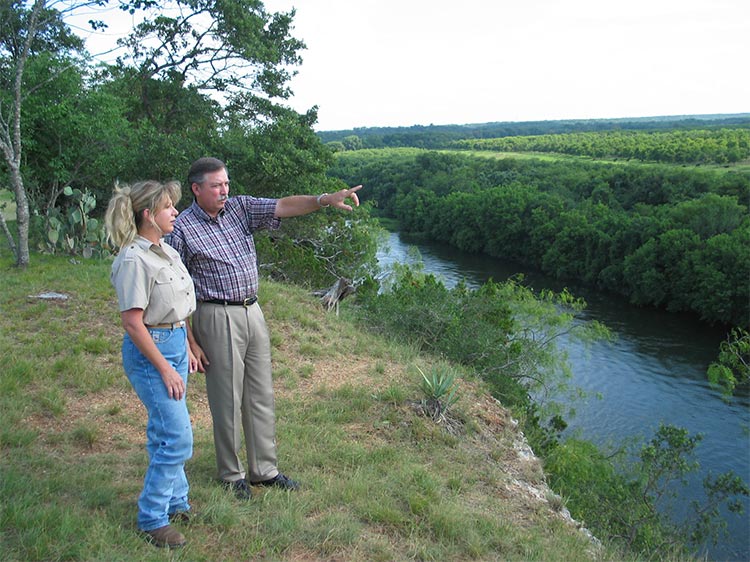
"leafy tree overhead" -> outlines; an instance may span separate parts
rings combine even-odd
[[[145,174],[157,178],[181,176],[189,160],[220,147],[219,135],[229,127],[221,121],[227,114],[235,116],[232,123],[244,126],[268,126],[289,111],[278,103],[290,95],[288,83],[304,44],[289,34],[294,13],[269,13],[258,0],[231,0],[224,2],[176,0],[165,4],[147,0],[84,0],[62,3],[46,0],[3,2],[0,11],[0,144],[4,159],[0,169],[7,174],[17,205],[17,241],[3,220],[2,225],[20,267],[29,263],[29,194],[40,208],[53,206],[65,186],[107,191],[118,177],[127,181]],[[119,43],[124,52],[114,64],[94,70],[95,61],[84,50],[83,42],[67,25],[68,19],[82,13],[93,14],[90,24],[96,31],[106,27],[100,12],[117,8],[140,16],[131,35]],[[314,109],[295,125],[309,128],[316,118]]]
[[[290,36],[290,28],[295,13],[268,13],[260,0],[235,0],[220,2],[208,0],[174,0],[165,5],[161,3],[150,6],[145,13],[145,20],[136,26],[130,36],[119,43],[127,49],[127,54],[119,57],[117,65],[122,68],[136,68],[141,82],[141,94],[146,102],[151,97],[150,86],[164,81],[195,88],[199,91],[220,94],[230,111],[240,110],[248,118],[255,121],[264,121],[273,110],[274,104],[268,102],[271,98],[286,99],[292,94],[287,82],[293,76],[289,69],[301,63],[298,51],[304,48],[304,43]]]
[[[106,201],[114,183],[144,179],[183,179],[189,163],[200,155],[216,155],[228,162],[235,192],[273,197],[287,194],[331,192],[341,188],[343,182],[325,175],[333,154],[311,130],[317,119],[316,107],[301,115],[282,104],[290,92],[287,84],[304,44],[289,35],[294,12],[279,14],[267,13],[261,1],[231,0],[220,2],[177,0],[168,2],[95,0],[60,3],[39,1],[6,3],[0,63],[3,85],[0,100],[7,149],[0,169],[11,177],[19,204],[17,264],[27,265],[29,242],[46,251],[63,250],[82,255],[107,255],[100,236],[93,230],[103,206],[97,207],[97,201]],[[369,274],[374,267],[374,225],[366,223],[366,209],[354,221],[335,220],[332,214],[322,213],[288,224],[271,239],[260,240],[269,263],[266,271],[319,286],[342,274],[355,280]],[[120,44],[115,62],[99,63],[66,24],[77,14],[91,14],[93,30],[106,29],[102,11],[127,10],[140,22]],[[3,222],[8,241],[14,245],[16,237]]]

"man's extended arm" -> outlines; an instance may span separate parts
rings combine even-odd
[[[346,198],[351,198],[355,206],[359,206],[359,200],[356,192],[363,187],[359,185],[354,187],[346,189],[330,194],[323,194],[319,196],[297,195],[284,197],[278,200],[274,215],[277,218],[286,218],[299,216],[311,213],[323,207],[329,206],[349,211],[353,210],[352,206],[345,202]]]

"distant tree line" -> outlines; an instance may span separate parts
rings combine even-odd
[[[598,288],[627,296],[633,303],[695,313],[708,322],[747,326],[750,320],[750,175],[739,171],[707,170],[660,165],[608,164],[581,161],[521,159],[492,159],[408,149],[340,153],[331,173],[347,182],[355,178],[368,186],[362,196],[373,200],[382,216],[397,218],[401,231],[466,251],[486,254],[515,261],[560,279],[578,280]]]
[[[721,128],[655,132],[617,131],[530,136],[520,136],[500,138],[454,141],[453,146],[466,149],[513,152],[551,152],[598,158],[621,158],[668,163],[717,164],[734,163],[750,158],[750,128],[725,129]]]
[[[363,148],[392,148],[410,147],[434,149],[449,147],[454,141],[524,136],[554,135],[571,133],[613,131],[673,131],[677,130],[750,127],[750,114],[734,114],[732,115],[706,115],[605,119],[505,122],[457,125],[416,125],[408,127],[372,127],[333,131],[322,131],[317,133],[324,143],[334,143],[339,149],[344,145],[352,145],[352,139],[356,138],[355,146],[347,146],[348,150]]]

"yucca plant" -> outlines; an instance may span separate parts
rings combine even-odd
[[[425,397],[422,401],[422,408],[426,415],[436,421],[443,421],[447,412],[458,400],[456,377],[448,368],[442,367],[432,367],[428,377],[417,365],[417,369],[422,376],[421,389]]]

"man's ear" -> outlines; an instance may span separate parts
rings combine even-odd
[[[198,192],[200,188],[200,184],[193,182],[191,185],[191,190],[193,194],[193,195],[197,197]]]

